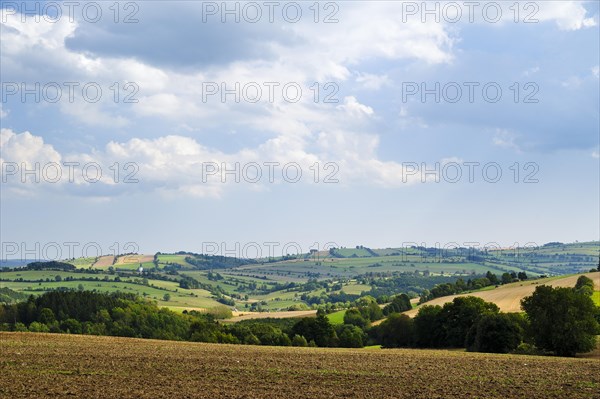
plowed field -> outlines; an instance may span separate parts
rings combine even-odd
[[[0,398],[7,398],[257,398],[311,399],[332,398],[507,398],[600,398],[600,360],[522,356],[496,355],[430,350],[379,350],[254,347],[87,336],[21,333],[0,333]]]

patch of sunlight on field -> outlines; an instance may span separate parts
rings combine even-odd
[[[592,296],[592,298],[594,302],[597,306],[600,306],[600,291],[595,291]]]
[[[344,310],[336,312],[327,315],[328,320],[329,318],[330,323],[336,325],[340,325],[344,323],[344,318],[346,311],[347,310]]]

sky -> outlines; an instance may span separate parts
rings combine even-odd
[[[410,246],[536,246],[552,241],[566,242],[600,240],[599,7],[595,1],[507,2],[196,2],[192,1],[54,2],[0,1],[1,154],[2,181],[0,199],[2,258],[51,259],[131,252],[147,253],[185,251],[247,257],[279,255],[333,247],[363,245],[375,248]]]

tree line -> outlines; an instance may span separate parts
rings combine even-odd
[[[405,294],[396,295],[382,308],[373,297],[363,297],[355,302],[355,307],[345,312],[343,324],[333,325],[323,310],[318,311],[316,317],[297,319],[254,320],[229,324],[218,323],[214,315],[193,311],[180,314],[158,306],[154,303],[128,293],[103,293],[88,291],[54,291],[37,297],[31,296],[24,302],[0,305],[0,330],[119,336],[218,343],[289,346],[350,347],[362,347],[368,345],[381,345],[385,348],[407,347],[428,348],[466,348],[471,351],[508,353],[507,352],[544,354],[549,352],[566,357],[595,348],[595,335],[600,333],[600,312],[591,299],[594,287],[591,279],[581,275],[574,288],[537,287],[534,293],[522,301],[523,314],[501,313],[496,305],[475,297],[460,297],[442,306],[423,305],[414,319],[401,313],[411,308],[410,298]],[[387,315],[387,319],[377,327],[371,324]]]
[[[574,288],[539,286],[532,295],[521,300],[524,313],[502,313],[496,305],[472,296],[458,297],[443,306],[424,305],[413,319],[403,314],[393,314],[379,326],[371,330],[370,334],[385,347],[450,348],[465,348],[470,351],[480,352],[546,354],[551,353],[562,356],[571,356],[593,350],[596,346],[596,335],[600,333],[600,308],[596,306],[591,298],[594,288],[593,281],[585,276],[580,276]]]

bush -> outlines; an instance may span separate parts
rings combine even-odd
[[[216,319],[228,319],[233,317],[233,313],[232,313],[231,309],[226,306],[222,305],[218,306],[216,306],[211,308],[206,311],[206,313],[211,315]]]
[[[29,331],[32,332],[48,332],[50,331],[49,327],[45,324],[38,322],[32,322],[29,327]]]
[[[543,353],[534,345],[527,343],[520,343],[517,348],[510,353],[516,354],[525,355],[542,355]]]
[[[260,345],[261,343],[259,339],[253,334],[249,334],[249,335],[245,337],[244,344],[251,345]]]
[[[308,344],[306,340],[303,336],[295,334],[292,340],[292,346],[299,347],[307,347],[308,345]]]
[[[576,292],[591,296],[593,295],[594,289],[594,281],[587,277],[582,275],[578,279],[574,288]]]

